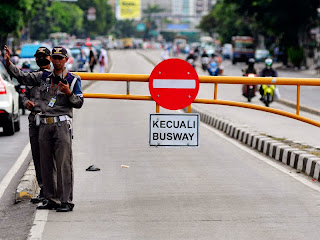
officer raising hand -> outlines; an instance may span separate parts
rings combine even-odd
[[[81,87],[81,81],[80,77],[67,71],[65,65],[68,60],[67,50],[62,47],[53,47],[51,54],[51,60],[54,67],[53,71],[49,71],[25,73],[21,71],[10,62],[10,50],[5,46],[6,53],[5,58],[7,65],[8,72],[16,78],[22,84],[34,86],[40,86],[40,97],[41,95],[40,105],[41,113],[39,135],[40,159],[41,170],[44,192],[44,196],[47,200],[44,204],[38,207],[38,209],[56,209],[57,212],[68,212],[73,210],[74,204],[72,203],[73,197],[73,178],[72,147],[72,126],[73,108],[81,108],[83,104],[83,97]],[[56,167],[56,175],[53,174]]]

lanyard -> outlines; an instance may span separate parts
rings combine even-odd
[[[53,81],[51,76],[51,85],[53,92],[52,96],[56,95],[57,97],[57,92],[56,91],[60,84],[60,81],[54,89],[53,85]]]
[[[57,92],[56,91],[60,84],[60,81],[54,89],[53,84],[53,79],[52,81],[53,77],[51,75],[51,85],[53,92],[52,96],[55,96],[53,95],[57,96]],[[68,73],[68,70],[67,73],[66,72],[65,77]],[[65,79],[64,77],[63,79]]]

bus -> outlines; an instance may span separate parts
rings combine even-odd
[[[232,63],[235,64],[238,62],[247,62],[249,58],[254,58],[255,47],[254,44],[254,38],[249,36],[233,36],[232,39],[232,48],[233,52],[232,57]]]

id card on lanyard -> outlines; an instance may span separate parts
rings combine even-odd
[[[53,107],[56,101],[56,96],[52,98],[51,99],[48,105],[49,107]]]
[[[54,97],[52,97],[48,105],[48,106],[52,108],[54,105],[56,101],[57,95],[56,91],[58,87],[58,84],[55,89],[53,86],[52,76],[51,78],[51,85]]]

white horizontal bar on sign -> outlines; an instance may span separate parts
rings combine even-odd
[[[153,88],[169,88],[176,89],[195,89],[196,87],[196,81],[193,79],[154,79],[153,82]]]

